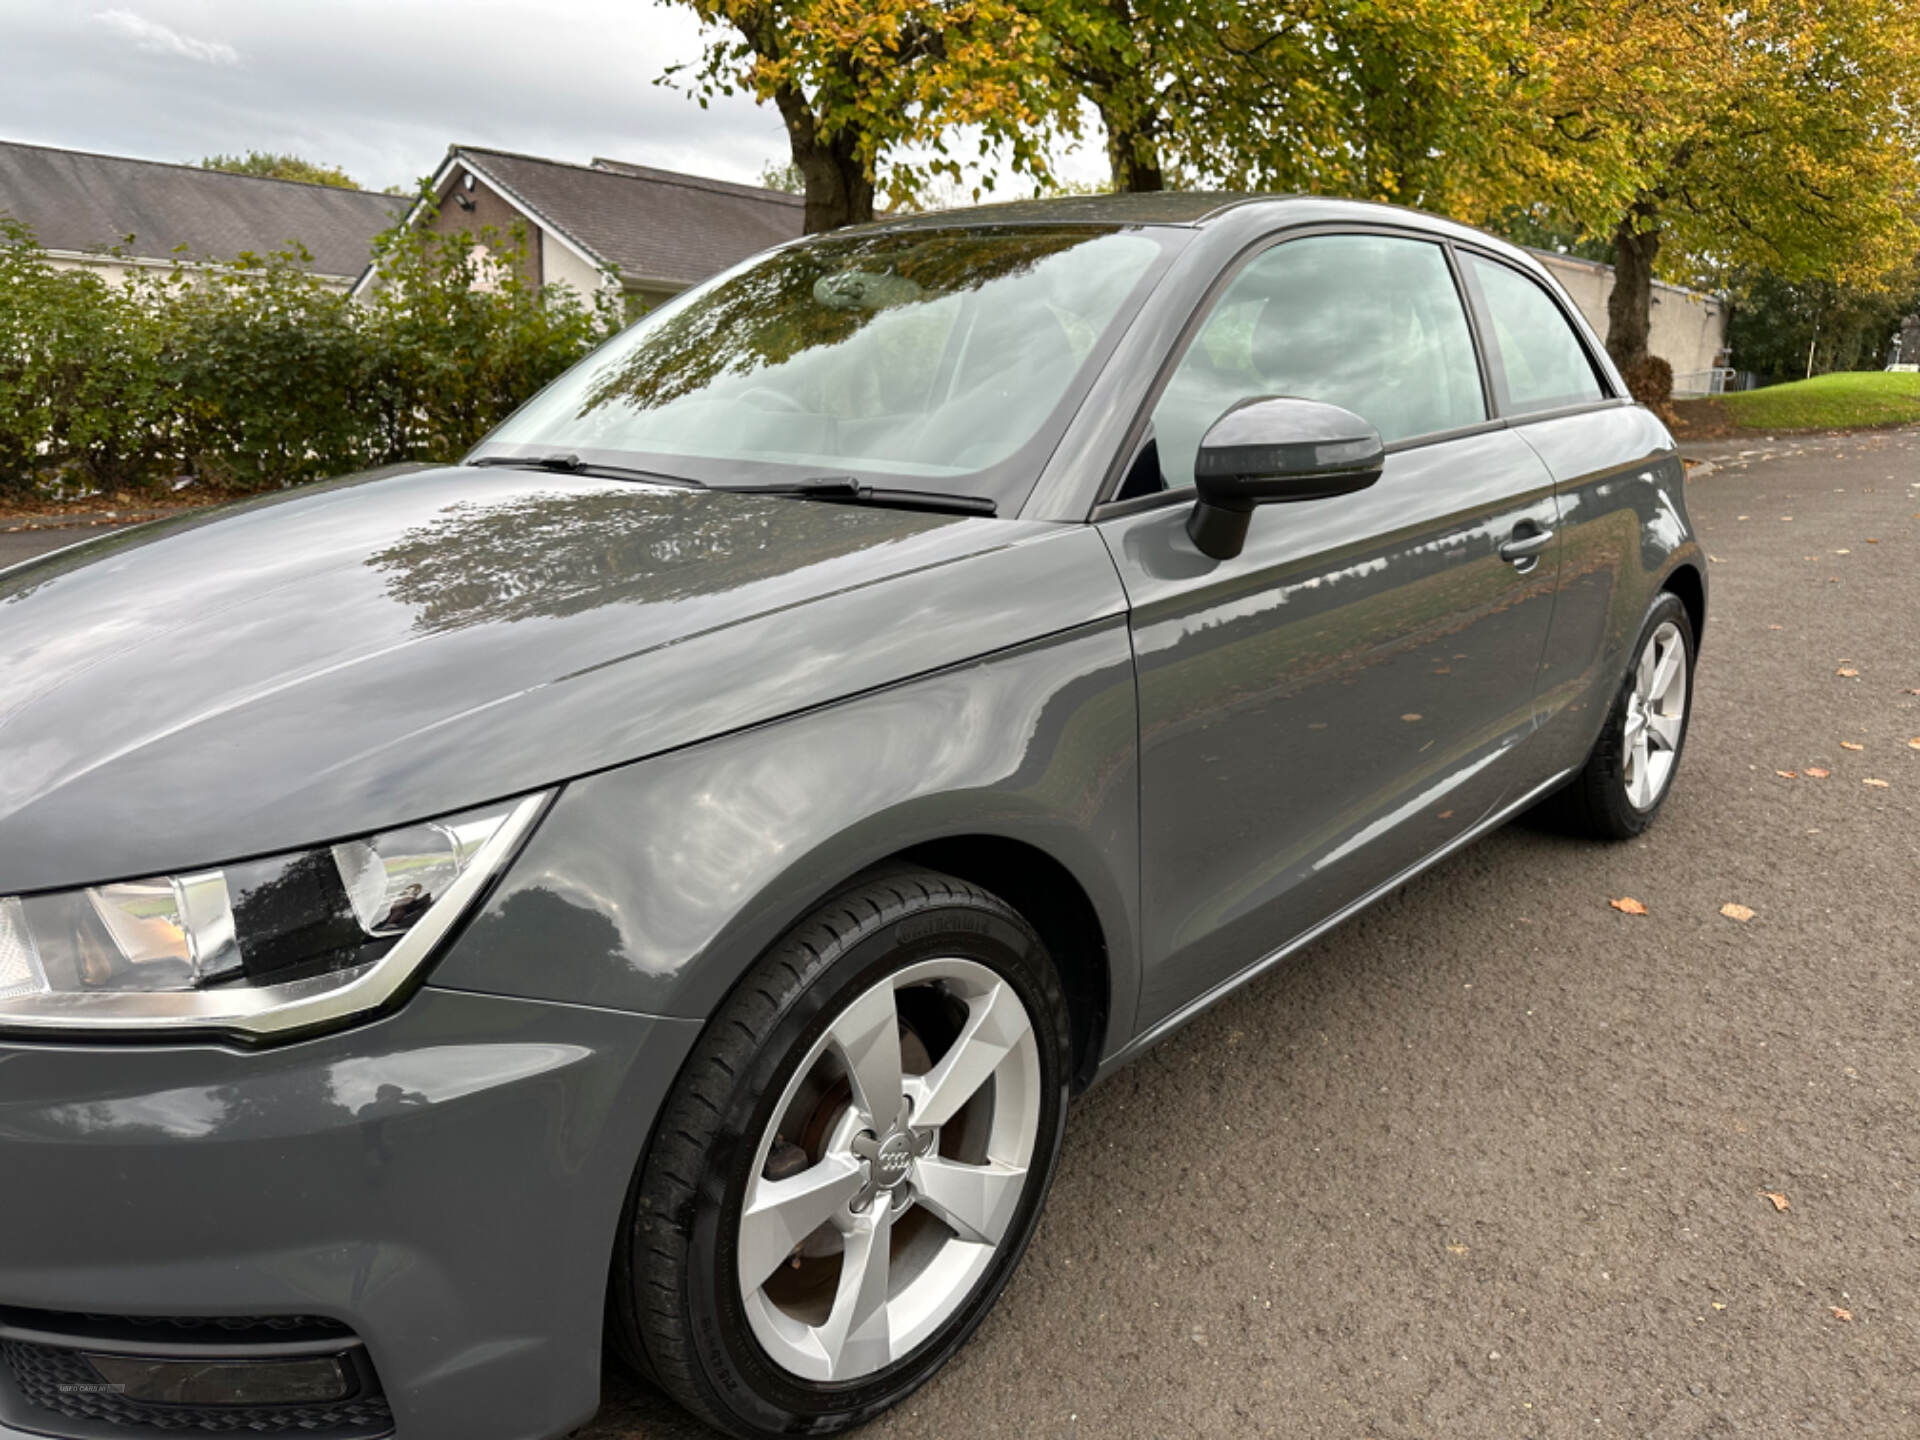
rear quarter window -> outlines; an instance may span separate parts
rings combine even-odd
[[[1509,414],[1525,414],[1600,401],[1607,394],[1581,341],[1558,304],[1535,280],[1506,265],[1472,254],[1461,255],[1478,286],[1487,312],[1500,371],[1504,373],[1504,411]]]

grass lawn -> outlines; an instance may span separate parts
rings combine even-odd
[[[1721,397],[1731,420],[1745,428],[1769,430],[1826,429],[1920,422],[1920,373],[1851,372],[1830,374],[1752,391],[1732,393]]]

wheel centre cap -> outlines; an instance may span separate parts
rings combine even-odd
[[[880,1189],[890,1190],[905,1181],[911,1172],[916,1149],[910,1136],[903,1132],[896,1132],[880,1143],[875,1151],[872,1162],[873,1183]]]

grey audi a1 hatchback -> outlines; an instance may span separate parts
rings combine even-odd
[[[1391,208],[1324,200],[1161,195],[1026,204],[880,223],[761,255],[650,314],[534,399],[460,465],[320,485],[87,543],[0,574],[0,1433],[80,1438],[222,1430],[457,1440],[559,1436],[595,1410],[604,1337],[705,1422],[743,1437],[830,1432],[871,1417],[925,1382],[978,1325],[1022,1255],[1058,1162],[1069,1097],[1421,868],[1531,806],[1602,839],[1640,832],[1667,795],[1684,740],[1706,585],[1671,438],[1627,392],[1568,300],[1528,254],[1468,228]]]

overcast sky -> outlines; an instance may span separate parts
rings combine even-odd
[[[449,142],[479,144],[583,163],[599,155],[734,180],[753,181],[768,161],[787,159],[785,134],[772,111],[739,97],[702,109],[684,94],[652,83],[667,65],[698,55],[700,27],[686,9],[639,0],[252,0],[0,0],[0,138],[173,161],[251,150],[290,151],[341,167],[367,187],[406,186],[435,169]],[[1084,152],[1062,167],[1077,179],[1089,171]]]

